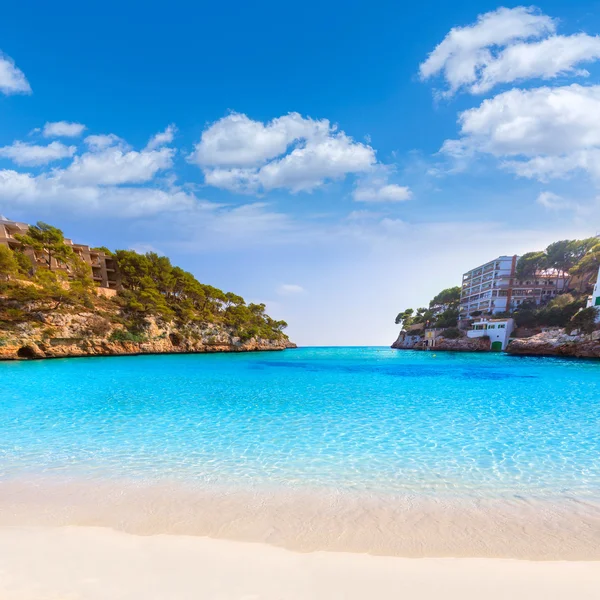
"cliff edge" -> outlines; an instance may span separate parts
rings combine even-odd
[[[586,358],[600,358],[600,331],[596,331],[590,334],[569,335],[562,329],[557,328],[525,338],[518,338],[511,340],[506,350],[509,354],[533,356],[558,356]]]
[[[75,313],[34,313],[35,321],[19,323],[13,330],[0,329],[0,360],[95,356],[177,353],[198,353],[272,351],[297,347],[284,336],[277,339],[254,337],[243,340],[229,327],[208,323],[179,326],[172,322],[164,322],[152,317],[146,317],[144,328],[135,336],[127,333],[122,325],[113,323],[108,319],[91,312]]]

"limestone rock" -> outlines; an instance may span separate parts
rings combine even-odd
[[[93,313],[49,313],[43,315],[45,319],[20,323],[10,330],[0,330],[0,360],[89,356],[176,353],[199,353],[265,351],[273,351],[297,347],[284,336],[278,339],[252,338],[242,342],[232,328],[211,323],[195,324],[180,328],[172,323],[166,323],[151,317],[146,318],[146,327],[141,341],[117,341],[113,334],[124,329],[122,325],[116,324]]]
[[[597,331],[587,335],[570,335],[565,333],[563,329],[556,328],[524,339],[515,339],[510,342],[506,351],[512,354],[547,356],[565,356],[595,358],[600,358],[600,332]]]

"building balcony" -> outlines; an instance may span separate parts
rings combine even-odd
[[[535,290],[524,292],[521,290],[513,290],[513,297],[516,298],[526,298],[539,297],[542,295],[541,290]]]

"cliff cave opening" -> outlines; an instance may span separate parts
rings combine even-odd
[[[20,358],[31,359],[36,358],[36,354],[34,350],[32,348],[28,346],[22,346],[24,347],[19,348],[17,352],[17,356]]]
[[[170,333],[169,336],[171,342],[173,346],[179,346],[182,344],[183,340],[181,336],[179,334],[175,333]]]

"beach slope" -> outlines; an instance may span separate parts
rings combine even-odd
[[[600,562],[540,562],[505,559],[450,558],[436,559],[432,558],[414,559],[328,552],[299,553],[265,545],[186,536],[137,536],[102,528],[82,527],[1,527],[0,532],[0,597],[4,600],[162,600],[169,598],[180,600],[332,600],[395,599],[399,598],[460,600],[521,598],[547,600],[570,598],[597,599]]]

